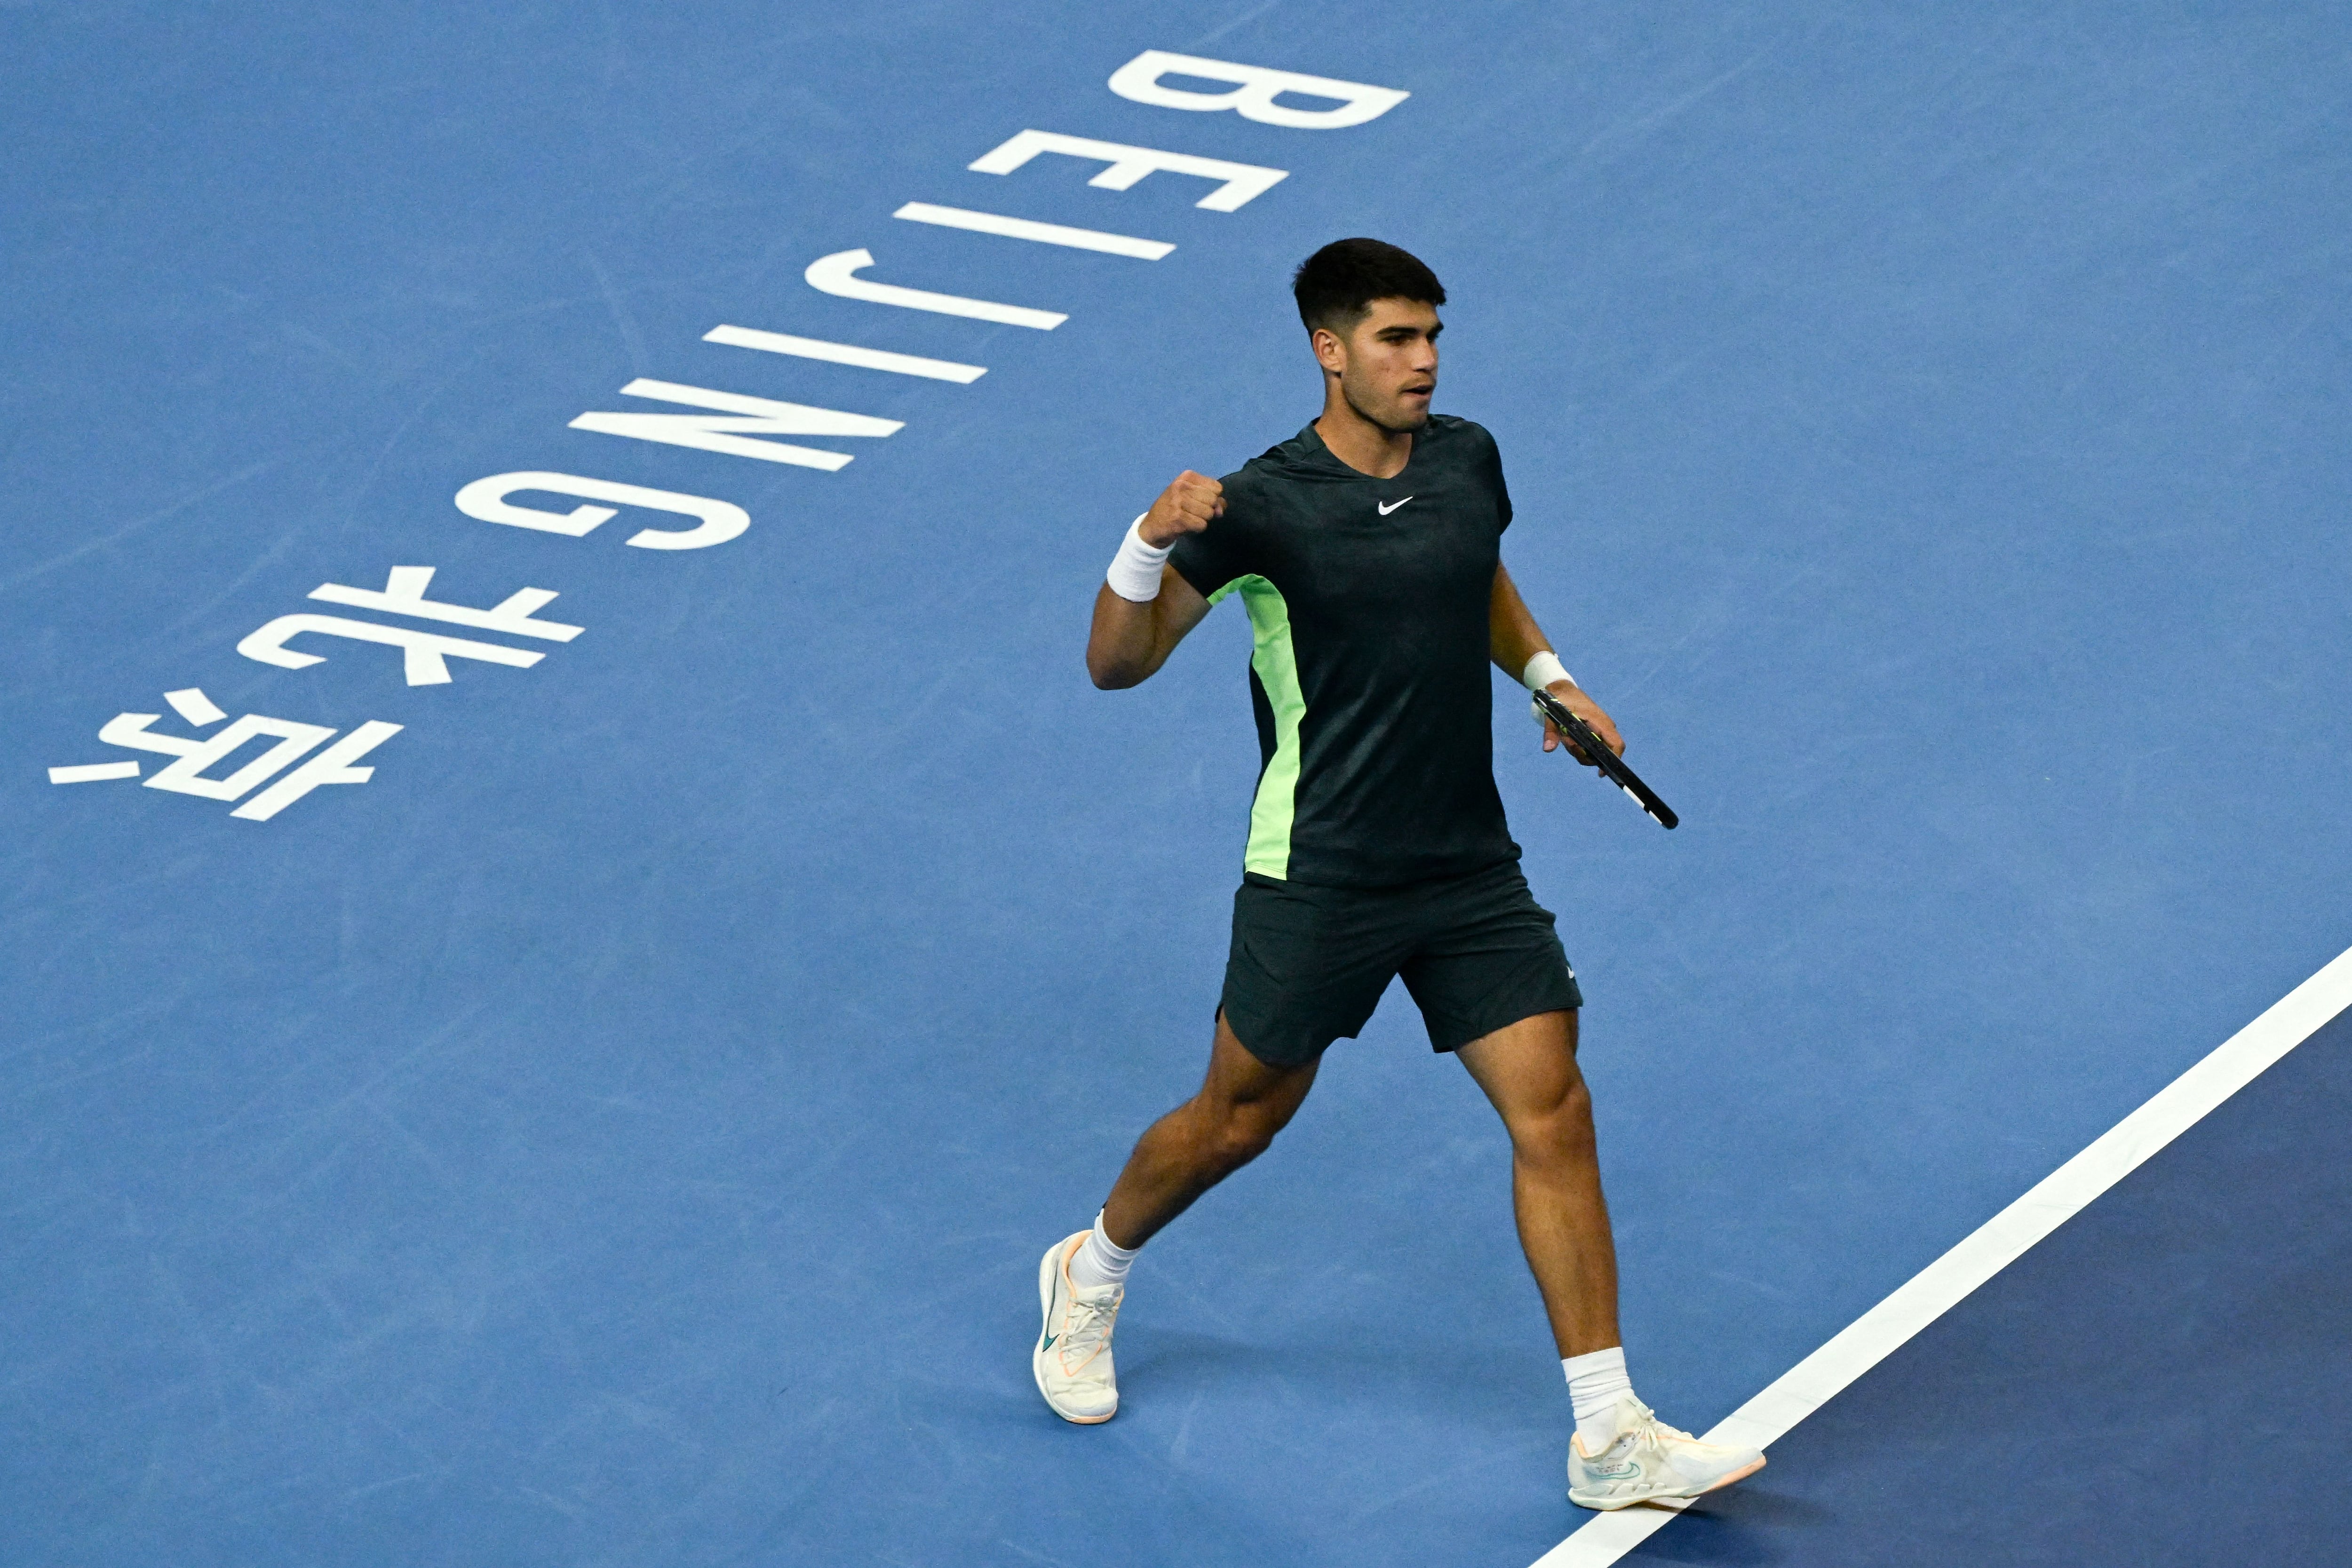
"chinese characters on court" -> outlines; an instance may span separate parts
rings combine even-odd
[[[526,584],[485,606],[430,596],[436,567],[391,565],[380,589],[328,582],[307,597],[356,615],[291,609],[247,634],[235,646],[246,658],[294,672],[336,658],[370,659],[410,687],[452,685],[452,660],[527,671],[548,657],[543,644],[569,644],[585,628],[539,616],[560,593]],[[51,766],[52,784],[139,780],[146,787],[233,805],[232,817],[266,822],[323,785],[367,783],[374,765],[353,765],[404,727],[371,719],[347,730],[250,713],[233,719],[195,687],[167,691],[164,700],[196,736],[155,731],[161,713],[121,712],[98,731],[101,744],[172,759],[148,774],[136,758]],[[568,423],[570,428],[835,473],[856,458],[835,444],[890,438],[904,421],[639,376],[617,395],[667,409],[588,410]],[[676,552],[722,545],[748,531],[751,515],[733,501],[650,488],[610,478],[533,469],[497,473],[467,483],[454,497],[457,510],[480,521],[583,538],[627,510],[650,519],[621,542],[637,549]],[[1285,130],[1328,131],[1364,124],[1404,101],[1406,90],[1149,49],[1110,76],[1109,89],[1129,101],[1190,112],[1227,112]],[[967,165],[969,172],[1007,177],[1047,155],[1102,164],[1088,184],[1122,192],[1156,174],[1209,182],[1197,209],[1230,215],[1288,178],[1287,170],[1026,128]],[[812,289],[879,306],[1052,331],[1067,314],[890,280],[887,263],[864,247],[818,256],[803,271]],[[1074,248],[1156,263],[1178,248],[1173,242],[911,200],[893,218],[1003,239]],[[809,338],[772,330],[720,323],[704,342],[966,386],[986,374],[987,367]]]

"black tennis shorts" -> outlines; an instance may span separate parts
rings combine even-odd
[[[1449,1052],[1506,1026],[1542,1012],[1580,1007],[1580,992],[1555,931],[1554,916],[1536,903],[1516,861],[1463,877],[1374,890],[1309,886],[1248,873],[1235,896],[1233,937],[1221,1007],[1233,1034],[1254,1056],[1272,1066],[1301,1066],[1314,1060],[1335,1038],[1357,1037],[1392,978],[1401,974],[1422,1013],[1433,1050]]]

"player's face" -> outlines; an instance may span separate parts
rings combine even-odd
[[[1436,340],[1443,328],[1433,305],[1397,298],[1373,300],[1365,317],[1341,336],[1324,329],[1315,333],[1316,354],[1327,372],[1338,374],[1343,397],[1358,415],[1383,429],[1399,432],[1417,430],[1426,423],[1436,380],[1438,359]]]

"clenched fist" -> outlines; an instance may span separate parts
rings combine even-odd
[[[1185,534],[1202,531],[1214,520],[1222,516],[1225,509],[1220,482],[1188,468],[1178,476],[1153,503],[1142,521],[1139,531],[1143,542],[1156,549],[1168,546]]]

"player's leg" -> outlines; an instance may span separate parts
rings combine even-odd
[[[1401,973],[1424,1017],[1433,1048],[1457,1053],[1503,1119],[1512,1143],[1514,1198],[1519,1234],[1564,1359],[1597,1352],[1618,1344],[1615,1254],[1600,1176],[1590,1096],[1577,1062],[1577,1026],[1582,997],[1556,933],[1554,917],[1536,903],[1517,865],[1507,864],[1430,889],[1422,912],[1423,928]]]
[[[1155,1122],[1139,1140],[1094,1226],[1055,1243],[1040,1261],[1039,1293],[1043,1321],[1032,1369],[1040,1393],[1056,1413],[1077,1424],[1099,1424],[1117,1413],[1118,1394],[1111,1340],[1133,1252],[1203,1193],[1263,1152],[1302,1103],[1315,1078],[1319,1053],[1297,1065],[1269,1065],[1242,1047],[1222,1009],[1217,1017],[1209,1068],[1200,1091]]]
[[[1217,1017],[1210,1065],[1200,1092],[1157,1121],[1139,1140],[1103,1207],[1103,1227],[1110,1242],[1125,1251],[1138,1248],[1213,1185],[1263,1152],[1304,1101],[1317,1073],[1320,1056],[1297,1066],[1277,1066],[1262,1061],[1241,1044],[1222,1010]]]
[[[1619,1345],[1616,1257],[1599,1167],[1590,1095],[1576,1060],[1578,1012],[1560,1008],[1519,1019],[1459,1047],[1457,1056],[1499,1113],[1511,1142],[1515,1212],[1519,1237],[1546,1308],[1561,1357],[1570,1359]]]
[[[1255,1157],[1290,1120],[1312,1086],[1322,1051],[1336,1038],[1355,1037],[1374,1009],[1403,952],[1394,914],[1403,900],[1391,895],[1314,888],[1250,874],[1235,895],[1233,937],[1207,1073],[1199,1092],[1155,1122],[1138,1142],[1094,1226],[1055,1245],[1040,1263],[1039,1287],[1044,1320],[1034,1360],[1039,1389],[1056,1412],[1076,1422],[1107,1420],[1118,1405],[1109,1344],[1130,1261],[1143,1243],[1220,1181]]]
[[[1459,1047],[1457,1054],[1506,1123],[1513,1152],[1514,1194],[1520,1240],[1550,1318],[1579,1419],[1568,1462],[1570,1499],[1582,1506],[1608,1510],[1652,1500],[1689,1498],[1733,1483],[1764,1466],[1759,1451],[1706,1444],[1664,1424],[1633,1394],[1618,1335],[1616,1260],[1601,1181],[1590,1096],[1575,1060],[1577,1012],[1565,1009],[1524,1017]]]
[[[1555,934],[1553,916],[1536,904],[1515,864],[1465,879],[1431,894],[1424,933],[1402,972],[1427,1021],[1433,1047],[1456,1051],[1504,1121],[1512,1148],[1515,1205],[1520,1239],[1549,1316],[1578,1421],[1568,1464],[1570,1500],[1585,1506],[1609,1510],[1642,1500],[1687,1498],[1738,1479],[1764,1464],[1759,1452],[1706,1445],[1659,1422],[1633,1392],[1618,1335],[1616,1260],[1600,1173],[1591,1098],[1577,1061],[1580,991]]]
[[[1198,1092],[1143,1132],[1092,1226],[1054,1244],[1037,1267],[1037,1305],[1045,1316],[1030,1362],[1040,1394],[1059,1416],[1085,1425],[1108,1421],[1119,1407],[1119,1384],[1110,1353],[1110,1337],[1127,1291],[1127,1267],[1143,1244],[1205,1192],[1264,1152],[1314,1087],[1319,1053],[1297,1065],[1271,1065],[1250,1055],[1219,1010],[1207,1073]]]

